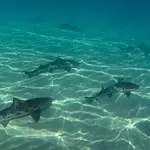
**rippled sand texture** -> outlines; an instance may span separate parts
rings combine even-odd
[[[51,107],[42,112],[42,116],[39,123],[35,124],[30,116],[23,118],[11,121],[5,129],[0,125],[0,150],[76,150],[149,150],[150,144],[150,122],[149,118],[150,112],[150,100],[149,96],[150,74],[149,68],[150,64],[148,58],[143,58],[141,54],[133,55],[133,56],[121,53],[116,47],[118,43],[123,42],[121,38],[117,40],[111,40],[113,33],[107,34],[103,33],[100,38],[88,38],[80,33],[63,32],[57,29],[44,26],[27,25],[17,23],[15,24],[9,24],[0,27],[0,84],[1,108],[8,103],[14,96],[22,99],[26,99],[38,96],[52,96],[56,99]],[[100,98],[98,102],[94,101],[92,104],[88,104],[84,99],[85,96],[89,96],[93,93],[101,89],[101,85],[106,86],[111,84],[118,76],[134,82],[140,85],[140,89],[133,92],[128,99],[124,94],[114,94],[111,99],[106,96]],[[54,60],[57,55],[63,56],[80,61],[80,65],[77,69],[73,69],[70,73],[63,71],[58,71],[52,74],[45,73],[33,78],[27,78],[20,72],[23,70],[31,70],[37,67],[41,64]],[[115,33],[114,38],[120,37]]]

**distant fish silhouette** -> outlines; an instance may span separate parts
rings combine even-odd
[[[107,95],[108,97],[112,97],[113,94],[119,92],[123,92],[128,98],[130,95],[132,90],[135,90],[139,88],[139,85],[138,85],[134,83],[123,81],[124,80],[119,78],[117,83],[111,85],[107,87],[106,88],[102,87],[101,91],[96,94],[93,96],[89,97],[85,97],[88,101],[90,104],[94,99],[98,99],[99,96],[103,96]]]
[[[29,18],[27,19],[27,23],[41,23],[45,22],[45,19],[41,17],[37,17],[33,18]]]
[[[60,29],[65,30],[76,32],[81,32],[83,30],[79,27],[74,25],[69,24],[65,23],[67,24],[60,24],[59,27]]]
[[[5,127],[8,125],[9,121],[19,118],[21,118],[30,115],[34,120],[36,124],[40,119],[41,111],[46,108],[52,105],[52,101],[55,100],[51,97],[38,97],[40,98],[35,98],[27,100],[21,100],[17,98],[13,98],[13,103],[8,107],[0,111],[0,124],[2,124],[4,128]]]

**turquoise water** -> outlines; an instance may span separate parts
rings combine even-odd
[[[10,104],[13,97],[17,97],[21,99],[27,99],[44,96],[52,96],[56,99],[51,106],[42,112],[40,121],[36,124],[30,116],[10,121],[7,127],[0,126],[0,150],[91,150],[149,150],[150,144],[150,121],[150,111],[149,107],[150,103],[149,88],[150,82],[150,65],[149,56],[145,56],[141,53],[124,53],[119,50],[118,45],[137,45],[141,42],[149,43],[150,30],[147,6],[138,1],[136,6],[134,2],[129,5],[125,2],[111,2],[107,1],[99,4],[97,1],[93,2],[72,3],[68,1],[63,2],[57,1],[50,3],[48,1],[42,2],[10,2],[5,1],[1,7],[0,37],[0,83],[1,109]],[[71,69],[71,72],[62,71],[57,71],[53,73],[47,73],[41,74],[32,78],[26,78],[21,71],[34,69],[40,65],[54,60],[57,55],[79,61],[80,63],[79,67]],[[113,83],[119,77],[140,85],[139,89],[132,92],[128,99],[122,92],[115,94],[110,98],[106,96],[100,97],[99,101],[93,101],[90,105],[83,97],[90,96],[94,93],[101,90],[102,85],[105,87]],[[84,29],[80,32],[76,32],[58,29],[60,23],[67,23],[74,24]],[[39,17],[44,18],[44,22],[27,22],[28,19]],[[144,5],[143,12],[141,9]]]

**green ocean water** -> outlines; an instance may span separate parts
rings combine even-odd
[[[1,14],[0,37],[0,97],[1,95],[0,108],[2,109],[12,102],[13,97],[17,97],[21,99],[27,99],[44,96],[52,96],[56,99],[51,106],[42,112],[40,121],[36,124],[30,116],[10,121],[7,127],[0,126],[0,150],[88,150],[149,150],[150,142],[149,138],[150,134],[149,128],[150,128],[149,118],[150,110],[149,86],[150,64],[149,56],[144,56],[142,52],[138,53],[124,53],[119,50],[118,45],[136,45],[142,42],[149,44],[149,39],[150,31],[148,21],[137,19],[139,17],[131,17],[128,11],[128,16],[122,14],[125,18],[118,17],[117,20],[115,13],[108,13],[105,8],[98,16],[98,4],[96,10],[91,13],[86,9],[82,10],[82,5],[77,8],[81,11],[71,9],[69,5],[63,10],[60,4],[57,10],[51,6],[50,12],[44,5],[45,9],[36,10],[40,5],[34,9],[26,6],[21,9],[9,9],[8,14],[5,13]],[[32,78],[27,78],[22,74],[22,70],[30,70],[34,69],[40,65],[54,60],[58,55],[65,58],[76,60],[80,63],[79,67],[71,69],[69,73],[63,70],[52,73],[47,73],[41,74]],[[106,96],[100,97],[99,101],[93,101],[90,105],[83,97],[90,96],[96,92],[101,90],[101,87],[110,85],[115,82],[120,77],[128,81],[134,82],[141,87],[137,90],[132,92],[128,98],[122,93],[116,93],[110,98]],[[82,32],[76,32],[58,29],[60,23],[70,23],[83,28]],[[30,18],[39,17],[45,18],[44,22],[26,22]],[[12,14],[14,10],[18,13]],[[145,18],[149,17],[145,15]]]

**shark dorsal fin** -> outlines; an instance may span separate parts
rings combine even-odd
[[[41,113],[41,109],[38,109],[36,110],[31,113],[31,116],[34,120],[36,124],[38,121],[39,121]]]
[[[17,108],[22,104],[24,103],[23,100],[17,98],[13,98],[13,105],[12,103],[13,108]]]

